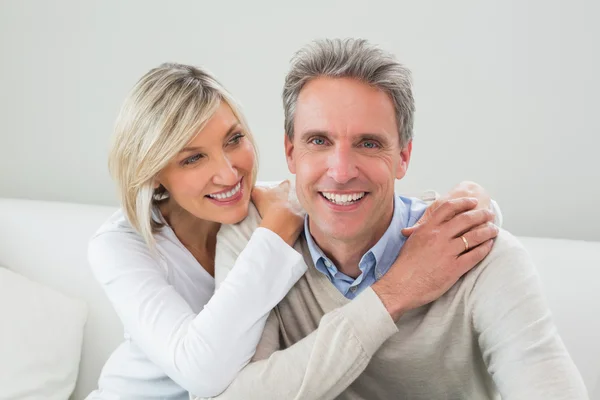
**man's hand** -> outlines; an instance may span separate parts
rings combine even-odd
[[[483,187],[476,183],[471,181],[463,181],[453,188],[445,195],[436,200],[427,208],[425,212],[413,227],[404,228],[401,233],[407,237],[411,235],[417,226],[429,220],[436,209],[448,200],[468,197],[471,198],[475,198],[479,201],[475,209],[492,209],[491,204],[492,199],[488,192]]]
[[[429,303],[439,298],[462,276],[487,256],[492,247],[493,238],[497,236],[499,229],[490,222],[494,217],[493,213],[486,209],[477,209],[477,198],[459,198],[445,201],[433,211],[429,220],[417,226],[404,245],[397,259],[385,276],[372,286],[392,317],[396,321],[407,311]]]

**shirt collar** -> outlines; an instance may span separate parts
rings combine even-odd
[[[321,262],[326,262],[336,269],[334,270],[329,269],[332,276],[337,272],[337,268],[335,267],[333,263],[324,253],[316,243],[313,238],[310,232],[309,225],[309,218],[307,213],[304,222],[304,230],[305,236],[314,266],[321,270]]]
[[[383,235],[374,246],[365,253],[361,258],[360,267],[363,273],[365,272],[362,267],[363,261],[367,258],[370,253],[374,256],[376,265],[393,254],[393,260],[398,255],[395,249],[399,249],[401,245],[406,239],[400,233],[401,229],[407,225],[407,204],[400,198],[394,197],[394,210],[392,219],[388,227]],[[325,254],[315,242],[310,232],[308,215],[306,214],[304,224],[304,232],[313,263],[320,270],[321,262],[325,264],[332,276],[337,273],[337,269],[331,260]]]

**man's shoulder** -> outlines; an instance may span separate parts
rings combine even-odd
[[[225,243],[232,243],[239,242],[241,239],[244,243],[249,240],[255,230],[260,226],[261,220],[260,214],[252,202],[250,202],[248,208],[248,215],[241,221],[234,224],[226,224],[222,225],[218,233],[218,241],[220,244]]]
[[[500,229],[499,233],[495,240],[491,251],[479,264],[466,274],[464,283],[472,287],[489,285],[498,286],[504,285],[529,276],[537,274],[534,264],[528,252],[519,239],[504,229]]]
[[[429,205],[430,202],[418,197],[410,197],[398,194],[396,193],[394,207],[395,208],[394,215],[401,214],[398,224],[395,224],[395,228],[399,231],[404,228],[413,226],[422,216]]]
[[[243,220],[233,224],[225,224],[221,226],[218,235],[218,240],[224,242],[228,242],[232,240],[238,240],[241,238],[245,238],[247,242],[252,235],[252,234],[260,225],[262,219],[255,205],[250,201],[249,203],[247,216]],[[265,187],[272,187],[278,185],[282,181],[258,181],[254,186]]]
[[[481,262],[485,265],[500,261],[505,261],[509,258],[513,259],[516,258],[528,257],[527,251],[519,239],[506,230],[501,228],[500,227],[498,235],[495,239],[492,249],[486,258]]]

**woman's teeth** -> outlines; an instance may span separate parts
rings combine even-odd
[[[235,195],[240,191],[241,187],[241,180],[234,188],[229,191],[225,193],[215,194],[209,194],[208,196],[211,198],[220,200],[224,200],[230,198]]]

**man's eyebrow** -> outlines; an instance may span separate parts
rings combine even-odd
[[[331,136],[329,132],[322,130],[308,130],[301,133],[300,138],[301,141],[305,141],[312,137],[317,136],[328,138]]]
[[[223,137],[226,138],[232,134],[240,125],[239,121],[237,121],[233,124],[232,124]],[[201,149],[201,147],[197,146],[191,146],[183,148],[180,152],[181,153],[188,152],[197,151]]]
[[[390,143],[389,139],[386,135],[375,133],[366,133],[359,135],[359,141],[368,140],[372,140],[377,141],[385,145],[387,145]]]
[[[356,141],[358,142],[366,140],[371,140],[380,142],[383,146],[390,146],[390,140],[388,135],[377,133],[362,133],[357,135]],[[312,137],[318,136],[329,139],[333,136],[330,132],[316,129],[317,130],[308,130],[301,133],[300,138],[301,141],[306,141]]]

